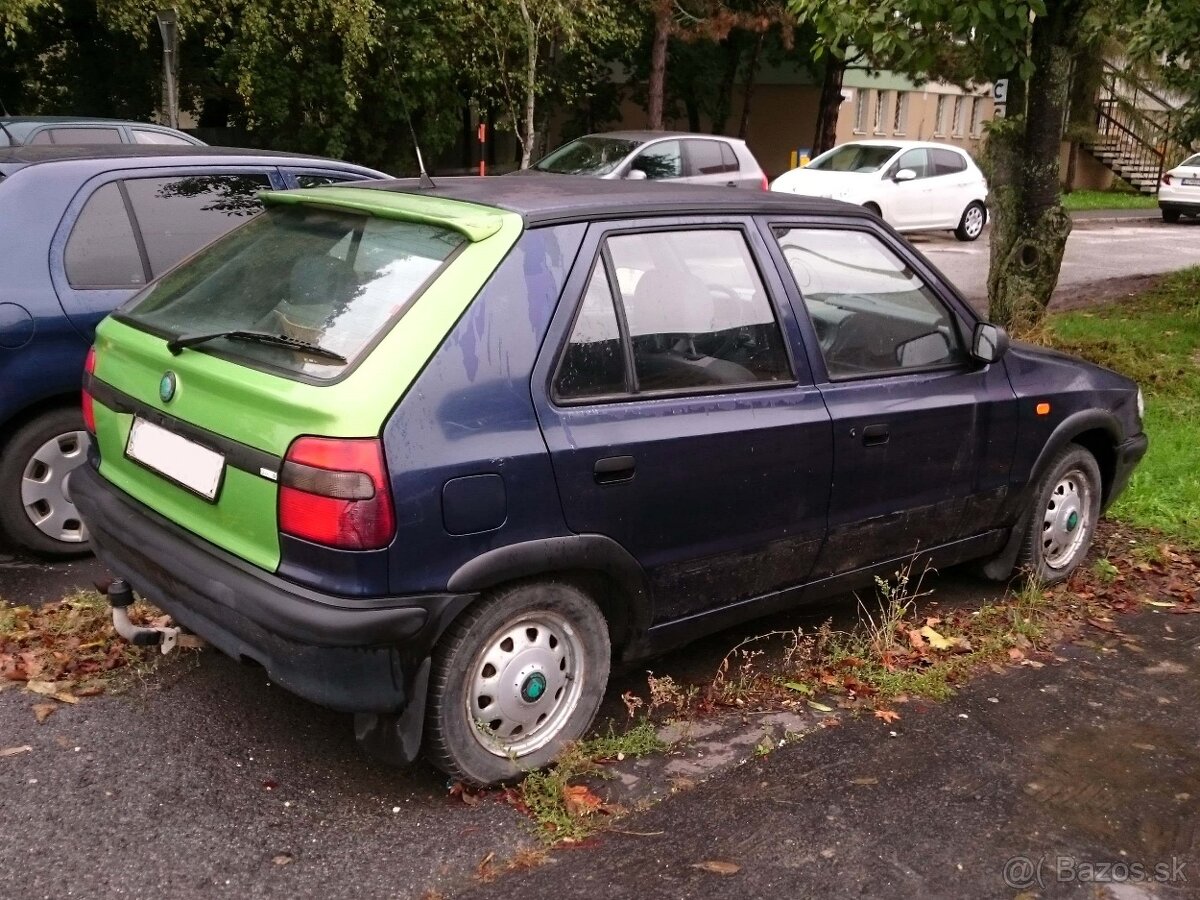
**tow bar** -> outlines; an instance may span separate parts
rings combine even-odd
[[[123,579],[114,579],[105,592],[112,609],[113,626],[119,635],[134,645],[143,646],[158,646],[164,655],[170,653],[178,644],[182,629],[175,627],[161,627],[147,628],[134,625],[128,616],[128,608],[134,601],[133,591]]]

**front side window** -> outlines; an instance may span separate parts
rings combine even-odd
[[[664,179],[680,177],[683,173],[682,166],[681,146],[679,140],[669,140],[655,143],[638,154],[632,163],[631,168],[645,173],[648,179]]]
[[[931,176],[934,170],[930,164],[928,152],[926,148],[917,148],[908,151],[901,155],[895,165],[895,171],[909,169],[915,172],[917,180]]]
[[[64,262],[67,280],[74,289],[110,289],[138,287],[145,284],[146,279],[134,232],[117,183],[111,182],[97,189],[87,201],[73,227],[65,247]]]
[[[123,142],[119,130],[114,128],[92,127],[57,127],[41,132],[38,136],[39,140],[44,134],[48,137],[49,141],[35,140],[34,143],[51,143],[57,145],[88,144],[118,144]]]
[[[262,206],[256,194],[271,187],[266,174],[200,175],[166,178],[130,179],[124,183],[143,239],[153,275],[158,276],[217,237],[224,234],[261,210]]]
[[[622,391],[632,394],[762,386],[793,380],[783,337],[742,231],[731,229],[710,229],[616,235],[609,237],[593,273],[555,382],[559,399],[579,399]],[[625,328],[622,336],[617,329],[618,316],[623,317]]]
[[[191,146],[192,142],[177,135],[152,130],[132,128],[135,143],[152,145]]]
[[[297,205],[273,208],[208,247],[134,298],[118,315],[125,321],[167,337],[242,331],[264,333],[313,346],[309,349],[254,342],[233,336],[216,338],[196,346],[264,364],[278,370],[321,378],[336,378],[432,281],[464,239],[457,233],[441,227]]]
[[[951,313],[907,264],[871,233],[851,230],[784,228],[775,233],[812,320],[831,381],[958,365],[967,361],[960,335]]]

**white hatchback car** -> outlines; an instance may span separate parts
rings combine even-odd
[[[1163,220],[1169,223],[1177,222],[1181,215],[1200,216],[1200,153],[1186,159],[1176,167],[1163,174],[1158,190],[1158,204],[1162,213]]]
[[[771,184],[771,190],[837,199],[867,207],[899,231],[953,230],[958,239],[972,242],[980,236],[987,221],[986,198],[989,190],[985,177],[968,154],[956,146],[932,142],[869,140],[843,144],[811,160],[807,165],[784,173]]]

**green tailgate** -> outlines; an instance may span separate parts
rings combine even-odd
[[[522,227],[520,216],[493,208],[426,196],[365,189],[317,188],[263,196],[268,203],[305,204],[436,225],[461,233],[468,241],[425,291],[345,378],[333,383],[309,383],[255,369],[193,348],[172,356],[164,339],[110,317],[97,328],[95,377],[151,409],[280,458],[298,435],[369,437],[378,435],[386,418],[518,238]],[[276,482],[266,475],[226,466],[224,482],[216,502],[209,502],[126,458],[125,447],[134,416],[95,403],[101,475],[117,487],[189,531],[262,568],[273,571],[279,564]],[[160,401],[158,384],[168,369],[176,374],[178,388],[170,403]]]

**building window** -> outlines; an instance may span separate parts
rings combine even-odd
[[[907,118],[909,99],[909,93],[901,91],[897,93],[893,124],[893,133],[897,135],[902,135],[906,133]]]
[[[866,129],[867,105],[870,93],[867,89],[856,89],[855,98],[854,132],[860,134],[865,133]]]
[[[934,126],[934,136],[942,136],[945,134],[946,118],[947,95],[939,94],[937,97]]]
[[[972,101],[972,117],[971,134],[974,138],[982,136],[983,126],[984,102],[984,97],[975,96]]]
[[[962,95],[955,97],[953,116],[953,134],[956,136],[961,136],[965,133],[966,119],[965,121],[966,103],[966,97]]]
[[[890,92],[882,90],[876,90],[876,102],[874,115],[873,130],[875,134],[881,135],[886,133],[885,129],[887,122],[888,101]]]

